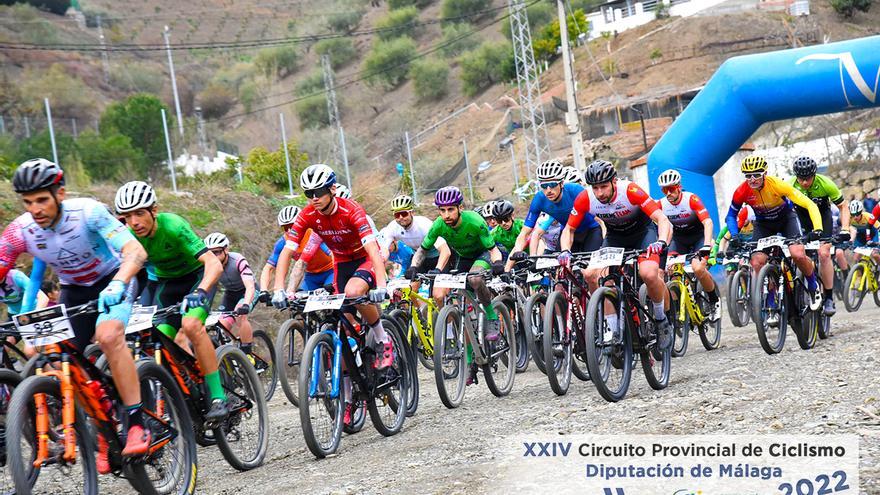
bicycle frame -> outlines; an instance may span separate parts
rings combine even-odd
[[[400,289],[402,298],[409,303],[410,320],[411,324],[406,333],[406,341],[411,344],[414,332],[421,344],[425,356],[429,358],[433,356],[433,343],[432,336],[429,335],[428,328],[424,325],[420,316],[418,303],[423,303],[427,309],[426,318],[428,322],[433,322],[440,310],[432,298],[426,298],[410,288],[406,287]]]
[[[875,273],[876,264],[874,262],[870,257],[860,254],[861,258],[857,264],[864,267],[862,276],[859,281],[857,290],[861,292],[867,291],[876,292],[878,289],[878,282]],[[850,289],[855,289],[855,287],[851,287]]]
[[[695,274],[687,271],[684,264],[677,264],[672,267],[670,275],[670,280],[678,285],[682,300],[679,305],[679,313],[677,317],[680,322],[684,322],[686,315],[695,326],[701,325],[706,318],[699,307],[694,296],[697,282]]]
[[[631,316],[635,325],[634,345],[643,338],[639,330],[642,326],[642,322],[648,321],[649,315],[646,307],[643,307],[639,301],[639,289],[643,283],[638,274],[638,257],[641,251],[636,250],[624,252],[624,265],[609,268],[609,273],[599,279],[599,285],[602,286],[611,281],[621,304],[620,325],[624,317]],[[628,264],[633,266],[627,268]]]
[[[576,334],[580,334],[585,338],[584,332],[585,324],[585,311],[589,301],[590,293],[588,288],[575,274],[569,266],[562,266],[557,271],[555,279],[555,286],[557,290],[565,294],[566,301],[568,302],[566,316],[566,332],[565,339],[570,342],[573,329]],[[574,293],[574,288],[580,289],[580,295],[576,296]]]

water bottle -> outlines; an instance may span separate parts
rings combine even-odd
[[[357,340],[351,337],[348,337],[349,344],[352,352],[354,356],[355,362],[358,367],[362,366],[362,361],[360,353],[357,344]]]
[[[89,387],[98,399],[101,406],[105,413],[109,417],[111,416],[111,412],[113,408],[112,402],[106,393],[100,381],[92,380],[87,382]]]

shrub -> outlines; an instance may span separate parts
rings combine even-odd
[[[239,87],[238,98],[246,112],[250,112],[253,107],[253,105],[260,97],[259,85],[254,81],[247,81]]]
[[[551,4],[546,2],[539,2],[529,6],[526,10],[529,25],[531,32],[536,33],[542,28],[557,18],[557,11],[555,3]],[[501,28],[502,32],[507,39],[511,39],[511,29],[510,22],[503,22]]]
[[[316,43],[314,47],[316,52],[320,55],[329,55],[331,64],[334,69],[343,66],[355,58],[357,52],[350,38],[331,38],[321,40]]]
[[[294,91],[297,96],[302,97],[312,95],[317,92],[325,90],[322,70],[318,69],[315,69],[307,76],[296,84]]]
[[[542,60],[551,60],[556,57],[558,48],[561,44],[561,34],[558,19],[543,28],[538,36],[533,42],[533,47],[535,58]],[[589,24],[583,11],[578,9],[574,14],[567,16],[567,25],[569,40],[575,40],[580,32],[589,32]]]
[[[356,28],[364,14],[363,9],[359,7],[347,6],[342,6],[342,11],[332,14],[327,17],[327,27],[333,31],[345,33],[349,33]]]
[[[161,71],[157,71],[154,67],[149,67],[139,63],[127,63],[118,70],[111,71],[110,76],[110,80],[113,85],[127,92],[144,92],[157,94],[161,91],[164,81],[164,77]]]
[[[867,12],[870,8],[873,0],[830,0],[831,6],[837,13],[843,17],[849,18],[853,16],[856,10]]]
[[[233,107],[235,96],[230,90],[220,85],[212,84],[203,90],[199,95],[198,100],[202,110],[203,116],[207,119],[212,119],[221,117],[227,113]]]
[[[288,180],[284,153],[283,148],[271,152],[262,147],[255,147],[247,155],[243,169],[243,175],[248,179],[257,184],[269,184],[279,190],[288,190]],[[288,140],[288,153],[290,160],[292,177],[298,177],[303,169],[308,166],[308,156],[299,150],[296,142]]]
[[[376,28],[381,30],[377,33],[380,40],[388,40],[403,36],[408,36],[413,37],[415,34],[415,26],[412,25],[418,20],[418,11],[415,6],[407,7],[390,11],[385,17],[377,21]]]
[[[79,136],[76,142],[76,149],[84,168],[91,177],[98,178],[104,181],[116,181],[141,178],[146,175],[145,163],[143,153],[134,147],[128,137],[120,134],[99,135],[92,131],[86,131]]]
[[[442,29],[443,35],[441,52],[447,57],[456,57],[479,46],[480,41],[472,26],[465,22],[444,25]]]
[[[410,71],[409,76],[413,81],[416,95],[421,100],[435,100],[440,98],[447,93],[449,68],[447,63],[434,59],[423,59],[414,63]]]
[[[238,62],[230,66],[225,66],[217,71],[212,78],[212,82],[216,84],[221,85],[233,92],[238,92],[243,84],[250,80],[255,73],[255,69],[254,64],[246,62]]]
[[[409,67],[409,61],[417,55],[417,50],[414,41],[406,36],[387,41],[380,41],[374,44],[372,51],[365,60],[365,68],[369,74],[368,84],[380,84],[388,90],[398,86],[405,80]]]
[[[301,129],[316,128],[329,125],[329,119],[326,95],[321,94],[309,96],[296,102],[295,107],[299,120]]]
[[[44,97],[48,97],[54,115],[68,117],[80,117],[85,118],[91,116],[95,108],[95,99],[90,90],[79,78],[67,73],[63,66],[59,64],[54,64],[45,72],[29,72],[24,76],[27,83],[22,86],[22,95],[32,111],[42,113],[44,109]]]
[[[472,96],[484,89],[502,80],[502,71],[504,64],[508,58],[508,54],[512,52],[512,47],[506,43],[485,43],[476,50],[464,54],[459,60],[464,91],[468,96]]]
[[[294,46],[280,46],[261,50],[257,55],[255,59],[255,66],[267,77],[276,77],[280,79],[285,77],[295,72],[297,68],[300,58],[300,53]]]
[[[441,9],[441,14],[443,18],[461,18],[461,21],[470,22],[474,22],[483,16],[476,14],[487,9],[491,6],[491,0],[444,0]]]
[[[388,3],[390,9],[398,9],[409,6],[415,6],[421,9],[426,7],[430,4],[432,0],[389,0]]]

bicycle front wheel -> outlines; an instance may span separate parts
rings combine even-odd
[[[7,419],[6,442],[7,462],[12,473],[16,494],[47,493],[98,494],[98,487],[93,444],[90,439],[85,417],[80,409],[75,407],[74,430],[76,438],[76,458],[72,463],[61,458],[64,451],[64,438],[62,418],[62,398],[59,381],[47,376],[32,376],[22,381],[16,389],[10,402]],[[40,468],[35,468],[33,463],[37,455],[36,421],[38,410],[35,402],[39,399],[44,401],[46,408],[41,412],[48,422],[48,458]]]
[[[519,356],[517,350],[517,331],[511,319],[509,308],[498,296],[492,302],[493,308],[498,316],[500,323],[500,335],[498,340],[494,342],[484,342],[484,348],[489,358],[488,363],[482,366],[483,372],[487,386],[494,396],[501,397],[508,395],[512,389],[516,374]]]
[[[632,336],[629,324],[630,315],[625,315],[626,321],[617,320],[616,326],[611,324],[615,316],[621,314],[621,303],[616,288],[600,287],[591,295],[587,310],[586,327],[587,364],[590,375],[599,393],[606,401],[617,402],[626,395],[631,379],[633,361],[632,348]]]
[[[336,385],[338,389],[335,397],[332,393],[333,384],[332,379],[334,348],[334,339],[329,335],[323,332],[312,335],[306,344],[303,353],[304,359],[300,368],[300,375],[298,379],[299,413],[305,441],[312,454],[319,458],[335,453],[339,446],[342,432],[344,411],[343,402],[342,380]],[[312,391],[312,381],[314,386]]]
[[[721,317],[713,322],[706,317],[698,329],[700,339],[703,346],[707,351],[716,349],[720,346],[721,328]],[[703,315],[709,315],[712,311],[712,305],[703,291],[698,300]],[[716,297],[721,297],[717,285],[715,291]],[[748,310],[748,304],[744,307]]]
[[[263,387],[266,402],[270,401],[274,394],[277,382],[277,372],[275,347],[267,334],[261,330],[253,331],[253,347],[252,356],[254,360],[254,367],[258,377]]]
[[[654,339],[653,343],[646,346],[640,346],[639,353],[640,362],[647,382],[652,389],[656,390],[660,390],[664,389],[668,386],[671,372],[671,367],[672,349],[663,350],[659,348],[659,339]],[[646,321],[642,321],[640,325],[649,325],[648,334],[658,335],[656,324],[653,320],[649,319]],[[674,318],[674,316],[667,311],[667,318]]]
[[[451,409],[459,407],[462,403],[465,391],[467,359],[468,350],[464,339],[463,320],[461,310],[453,305],[446,305],[440,310],[434,329],[434,373],[439,397],[444,406]]]
[[[682,283],[674,280],[667,283],[667,287],[670,295],[670,307],[667,316],[673,324],[674,332],[674,342],[672,350],[672,356],[677,357],[683,357],[687,351],[690,329],[689,313],[681,307],[686,303],[685,298],[689,297]]]
[[[246,471],[261,465],[265,458],[268,446],[268,409],[262,385],[253,366],[241,350],[227,344],[216,349],[219,371],[229,410],[229,415],[221,425],[213,430],[214,437],[221,452],[229,464],[237,470]]]
[[[767,354],[777,354],[784,348],[788,322],[786,304],[790,303],[785,296],[785,282],[779,266],[769,262],[763,266],[755,279],[754,287],[752,289],[752,305],[759,342]],[[776,322],[773,326],[768,322],[768,318],[775,318]]]
[[[865,263],[860,262],[852,266],[844,284],[844,305],[848,312],[855,312],[860,308],[866,293],[867,282],[866,277],[868,277],[867,268]]]
[[[553,291],[548,297],[545,308],[543,323],[543,348],[546,374],[551,388],[554,393],[561,396],[567,393],[571,381],[572,367],[572,344],[567,326],[568,318],[568,302],[563,292]]]
[[[276,366],[279,382],[286,397],[294,406],[298,407],[298,386],[297,381],[299,377],[302,354],[306,341],[306,336],[302,319],[290,318],[282,324],[276,337],[275,347],[276,353]]]
[[[730,287],[730,294],[728,297],[728,311],[731,321],[735,326],[740,327],[746,326],[749,322],[751,318],[751,302],[749,286],[750,278],[749,273],[744,270],[738,270],[733,276]]]
[[[413,345],[407,345],[406,336],[407,329],[399,325],[397,319],[391,318],[383,318],[383,327],[388,328],[387,324],[393,326],[397,337],[394,341],[395,349],[405,349],[408,378],[406,385],[406,416],[411,417],[418,411],[419,399],[418,361],[415,355],[421,352]],[[399,343],[402,347],[400,348],[396,347]]]
[[[2,428],[2,433],[5,443],[6,433],[8,429],[9,407],[13,391],[21,381],[21,377],[17,372],[7,369],[0,369],[0,428]],[[0,489],[0,493],[11,495],[15,493],[15,488],[11,471],[5,459],[6,458],[5,445],[0,453],[4,457],[4,461],[0,466]]]
[[[529,298],[525,307],[526,327],[527,344],[536,366],[541,372],[546,374],[544,359],[543,342],[543,318],[547,297],[546,293],[542,292],[537,292]]]
[[[814,296],[809,293],[801,283],[796,283],[794,290],[794,307],[789,310],[799,315],[795,319],[798,324],[792,325],[799,345],[804,351],[814,347],[818,338],[819,327],[823,319],[821,302],[814,302]],[[819,288],[816,295],[821,301],[822,287],[821,280],[818,280],[819,284]]]

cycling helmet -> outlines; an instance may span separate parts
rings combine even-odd
[[[864,206],[861,200],[852,200],[849,204],[849,208],[850,214],[854,216],[859,215],[864,211]]]
[[[480,213],[483,218],[494,218],[494,206],[497,201],[490,201],[486,203],[481,207]]]
[[[392,199],[391,208],[392,212],[409,211],[413,210],[413,200],[410,196],[406,195],[399,195]]]
[[[463,201],[463,196],[459,188],[454,186],[447,186],[438,190],[435,194],[434,204],[439,207],[444,206],[459,206]]]
[[[681,181],[681,176],[679,172],[672,169],[668,169],[659,175],[658,180],[658,184],[661,188],[671,186],[680,185]]]
[[[539,164],[536,174],[538,182],[551,181],[562,181],[565,177],[565,171],[563,165],[558,160],[552,159]]]
[[[332,186],[336,181],[336,174],[329,166],[322,164],[315,164],[308,167],[301,173],[300,180],[300,185],[303,190],[313,190]]]
[[[585,175],[585,181],[591,185],[608,182],[617,177],[617,172],[612,163],[605,160],[596,160],[589,164],[584,175]]]
[[[510,201],[504,200],[502,201],[495,201],[493,205],[492,216],[496,218],[505,218],[512,217],[514,210],[514,206]]]
[[[751,155],[744,158],[741,163],[741,172],[744,173],[766,172],[768,168],[768,163],[764,157],[757,155]]]
[[[569,166],[564,168],[565,175],[563,181],[566,183],[583,183],[583,176],[579,170],[573,166]]]
[[[15,170],[12,181],[14,189],[16,193],[26,193],[49,188],[55,186],[64,186],[65,182],[63,171],[58,165],[53,162],[43,158],[36,158],[24,162]]]
[[[228,248],[229,244],[229,240],[227,236],[219,232],[215,232],[210,234],[204,238],[204,243],[207,249],[211,250],[217,248]]]
[[[288,225],[293,223],[301,210],[298,206],[290,205],[282,208],[279,212],[277,218],[277,222],[279,226]]]
[[[811,158],[807,156],[799,156],[793,163],[793,170],[795,175],[800,178],[808,178],[813,176],[816,174],[818,166],[816,162]]]
[[[115,199],[115,204],[116,212],[120,214],[126,213],[141,209],[152,207],[156,202],[156,196],[152,187],[147,183],[140,181],[131,181],[120,187],[117,191]]]
[[[351,190],[345,185],[340,183],[336,185],[335,196],[346,199],[350,199],[352,195]]]

